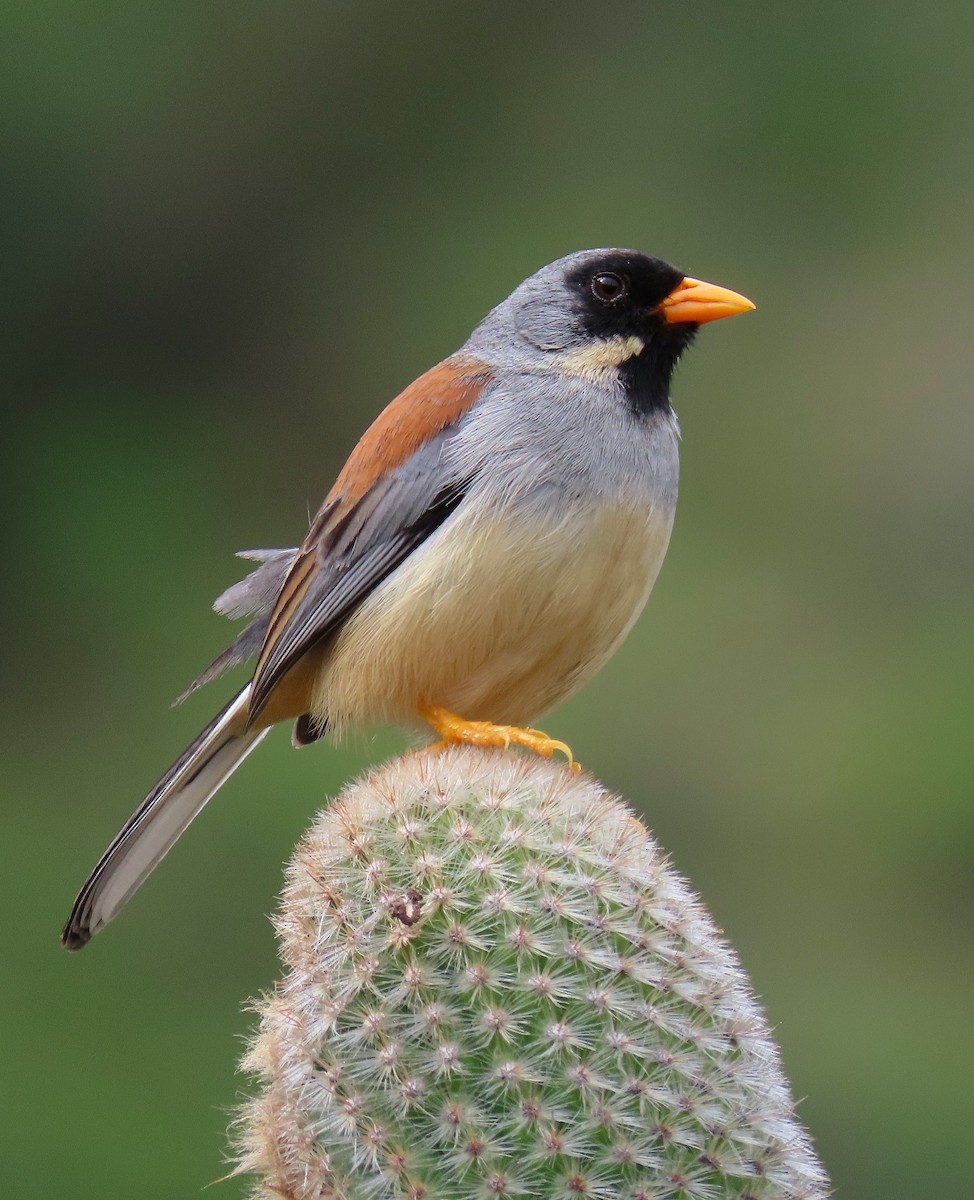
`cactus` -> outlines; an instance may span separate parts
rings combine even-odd
[[[735,958],[696,899],[628,809],[595,782],[541,759],[461,748],[394,761],[351,786],[318,819],[294,855],[276,922],[288,974],[260,1007],[260,1026],[242,1066],[261,1081],[261,1091],[242,1109],[236,1129],[237,1171],[255,1175],[254,1196],[298,1200],[456,1200],[515,1197],[577,1200],[818,1200],[828,1195],[826,1178],[799,1124],[766,1025]]]

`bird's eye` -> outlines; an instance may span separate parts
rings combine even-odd
[[[627,284],[624,278],[617,274],[610,272],[603,272],[594,276],[591,283],[591,289],[594,296],[599,300],[605,303],[610,303],[618,300],[626,294]]]

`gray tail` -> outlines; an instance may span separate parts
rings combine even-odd
[[[249,683],[212,721],[174,763],[117,834],[100,859],[81,890],[62,933],[62,943],[71,950],[80,949],[121,910],[227,778],[269,731],[247,729],[247,718],[250,687]]]

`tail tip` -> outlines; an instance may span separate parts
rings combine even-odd
[[[61,945],[66,949],[73,952],[82,949],[91,939],[95,930],[71,917],[65,925],[61,934]]]

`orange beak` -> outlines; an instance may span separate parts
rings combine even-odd
[[[690,322],[700,324],[753,310],[757,306],[745,297],[728,289],[687,277],[664,299],[657,310],[667,323]]]

